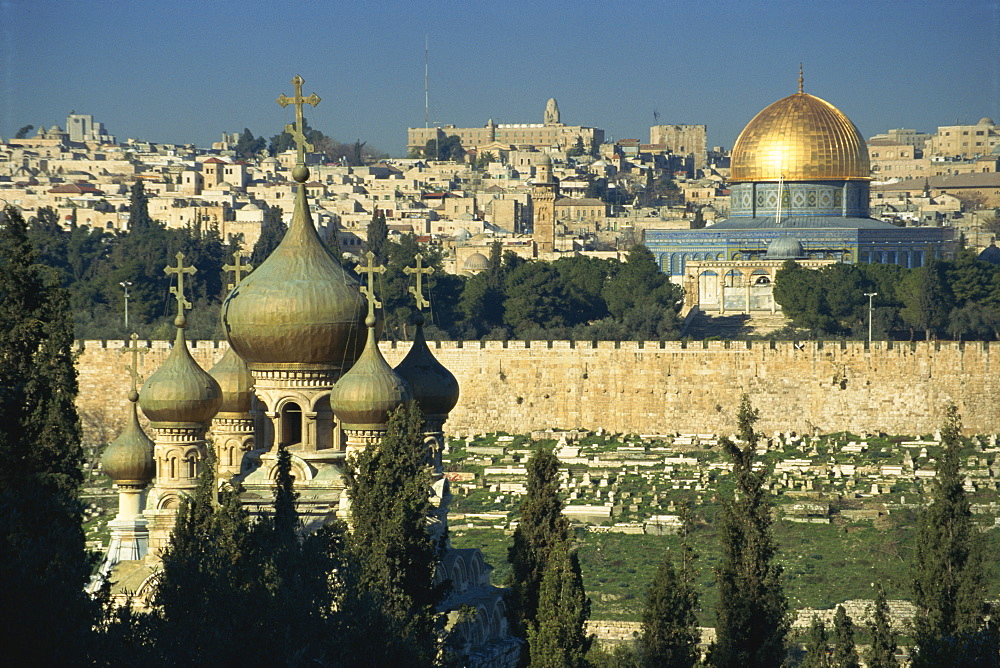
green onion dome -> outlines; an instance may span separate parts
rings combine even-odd
[[[262,264],[240,282],[227,298],[222,306],[222,322],[231,347],[255,370],[279,369],[347,369],[361,353],[364,345],[363,328],[366,307],[356,276],[341,265],[324,246],[315,229],[306,201],[305,189],[302,183],[308,176],[307,168],[297,167],[294,176],[299,183],[292,222],[280,244]]]
[[[418,312],[415,318],[416,330],[412,346],[405,357],[395,368],[396,373],[406,381],[422,413],[427,416],[445,416],[453,409],[459,399],[459,385],[454,375],[436,359],[429,349],[423,331],[424,317]]]
[[[250,412],[253,394],[254,380],[249,367],[230,347],[216,364],[208,372],[219,384],[222,396],[219,413],[237,413],[244,414]]]
[[[145,487],[155,476],[155,464],[153,456],[154,443],[148,437],[139,425],[136,407],[138,396],[133,390],[129,396],[128,422],[125,429],[105,450],[101,458],[102,472],[119,485],[124,486]]]
[[[154,427],[192,427],[207,424],[218,411],[222,400],[222,393],[218,382],[198,365],[188,350],[183,329],[185,322],[183,315],[174,320],[178,328],[174,345],[166,360],[148,379],[141,390],[139,403],[144,413]]]
[[[350,370],[339,379],[332,389],[330,398],[331,408],[346,428],[380,430],[386,428],[389,414],[399,406],[409,404],[412,399],[412,394],[406,382],[387,363],[377,345],[375,330],[375,316],[369,315],[365,322],[368,327],[367,341],[361,356]]]

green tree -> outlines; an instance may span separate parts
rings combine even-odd
[[[28,239],[26,223],[16,207],[6,207],[0,225],[0,317],[4,323],[0,336],[0,398],[4,416],[0,423],[0,617],[0,639],[5,661],[13,665],[71,665],[80,662],[88,647],[90,631],[99,610],[84,592],[91,561],[85,550],[79,490],[83,482],[81,432],[74,401],[77,392],[72,323],[66,294],[52,273],[36,263],[36,254]]]
[[[949,293],[948,286],[943,275],[944,264],[933,259],[926,265],[907,274],[902,281],[898,290],[899,296],[904,305],[900,312],[902,319],[913,330],[923,330],[928,341],[946,327],[952,297]]]
[[[567,299],[558,272],[549,262],[529,262],[521,265],[507,275],[505,279],[505,299],[503,303],[504,322],[513,329],[515,335],[521,337],[533,329],[545,329],[567,325]]]
[[[690,511],[684,506],[682,516],[680,573],[674,566],[673,561],[668,554],[659,567],[649,590],[642,620],[642,634],[639,641],[641,665],[647,668],[663,667],[682,668],[696,665],[699,660],[698,644],[700,640],[700,632],[696,615],[698,603],[693,562],[696,557],[689,543],[689,537],[692,526]]]
[[[372,218],[367,227],[367,234],[366,249],[374,254],[376,262],[380,264],[385,264],[386,258],[386,243],[388,240],[388,228],[384,212],[380,208],[375,208],[373,212]]]
[[[254,158],[267,148],[267,140],[263,137],[254,137],[253,133],[247,128],[244,128],[234,148],[236,155],[241,158],[250,160]]]
[[[351,555],[358,565],[360,590],[385,614],[386,622],[368,642],[384,654],[382,664],[399,663],[406,665],[431,665],[437,652],[440,617],[436,609],[447,589],[434,583],[434,574],[443,544],[435,544],[428,530],[430,480],[425,446],[422,439],[423,417],[415,405],[397,408],[390,416],[387,430],[378,447],[367,449],[349,461],[348,492],[350,497],[353,531],[350,537]]]
[[[798,665],[802,668],[831,668],[832,666],[826,627],[823,621],[814,616],[806,641],[806,653],[803,661]]]
[[[602,291],[610,316],[620,323],[624,324],[627,338],[638,340],[647,340],[676,338],[680,328],[680,322],[677,316],[683,294],[680,287],[670,282],[668,276],[659,271],[654,255],[642,244],[636,244],[630,248],[625,264],[612,274]]]
[[[579,157],[587,154],[587,149],[584,143],[582,136],[577,136],[573,146],[567,150],[566,157]]]
[[[987,580],[981,536],[972,518],[970,504],[964,490],[960,470],[961,418],[956,407],[952,405],[946,409],[945,422],[942,426],[942,452],[937,463],[931,503],[921,514],[918,525],[911,576],[914,602],[919,610],[914,622],[918,653],[958,633],[978,631],[984,620],[986,585]]]
[[[884,590],[881,583],[876,583],[876,597],[872,606],[869,610],[870,616],[868,627],[871,638],[871,644],[865,655],[865,660],[869,668],[896,668],[898,664],[895,655],[897,647],[896,636],[890,623],[889,610]]]
[[[832,661],[833,668],[861,668],[854,639],[854,626],[852,620],[842,605],[838,605],[834,619],[834,643]]]
[[[155,226],[161,226],[150,217],[148,210],[148,196],[145,191],[144,182],[139,178],[133,185],[130,191],[130,199],[128,208],[129,214],[127,228],[129,232],[143,232]]]
[[[585,633],[585,625],[589,616],[590,602],[585,593],[580,569],[576,554],[571,551],[568,539],[554,545],[546,564],[539,591],[539,599],[536,617],[528,627],[528,648],[532,667],[545,668],[583,668],[587,665],[586,656],[593,639]]]
[[[261,233],[253,248],[251,259],[251,264],[256,267],[260,266],[280,243],[284,237],[287,227],[283,220],[283,211],[280,206],[272,205],[265,210]]]
[[[739,438],[744,444],[741,448],[727,438],[722,440],[722,445],[732,461],[736,496],[723,502],[721,529],[723,537],[723,557],[715,572],[719,590],[719,601],[716,617],[717,639],[710,656],[711,665],[721,667],[775,666],[781,664],[785,654],[785,640],[789,626],[786,601],[781,582],[782,568],[776,559],[777,550],[772,536],[770,508],[764,488],[767,471],[766,467],[754,471],[753,462],[759,438],[753,427],[759,418],[759,412],[751,406],[748,396],[743,395],[738,414]]]
[[[423,156],[427,159],[431,160],[452,161],[463,161],[465,154],[465,150],[462,145],[460,137],[456,135],[446,135],[439,131],[438,136],[427,141],[423,149]]]
[[[21,127],[17,131],[15,135],[15,139],[22,139],[26,138],[29,132],[34,129],[34,126],[29,124]]]
[[[553,553],[558,547],[568,545],[569,537],[569,520],[562,514],[563,503],[558,494],[559,462],[551,448],[539,447],[532,455],[527,464],[527,491],[520,508],[520,518],[508,551],[508,559],[512,569],[509,583],[508,614],[513,634],[526,638],[526,632],[536,620],[543,577],[546,572]]]

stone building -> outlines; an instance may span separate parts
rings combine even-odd
[[[663,150],[680,156],[692,155],[694,159],[694,170],[704,169],[707,163],[707,125],[656,125],[650,127],[650,145],[663,145]]]
[[[789,236],[801,244],[805,258],[835,260],[840,262],[887,263],[917,268],[933,257],[950,257],[956,248],[951,228],[901,228],[869,217],[870,160],[865,142],[852,122],[832,104],[803,92],[801,75],[798,92],[766,107],[743,129],[732,150],[730,218],[698,230],[646,230],[644,241],[658,259],[661,269],[678,282],[684,282],[689,262],[720,261],[754,261],[766,259],[769,246],[778,239]]]

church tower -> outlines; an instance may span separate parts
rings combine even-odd
[[[558,183],[552,175],[552,161],[548,154],[543,153],[535,163],[535,178],[531,193],[531,201],[533,209],[533,237],[537,245],[538,252],[543,253],[553,252],[555,248],[555,204],[558,194]]]
[[[170,288],[177,298],[177,315],[174,322],[177,329],[174,345],[166,360],[148,379],[139,394],[139,404],[155,431],[154,447],[156,478],[147,500],[145,515],[149,521],[151,550],[163,549],[176,522],[176,513],[183,495],[192,495],[197,487],[200,469],[206,456],[206,433],[210,422],[220,407],[222,395],[219,384],[195,362],[188,349],[184,332],[187,322],[184,311],[192,306],[184,297],[184,276],[196,272],[195,267],[184,267],[182,253],[177,253],[177,267],[166,267],[165,272],[177,274],[178,286]]]

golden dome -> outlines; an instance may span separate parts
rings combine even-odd
[[[395,369],[396,373],[405,380],[410,387],[415,401],[425,416],[443,416],[449,414],[459,399],[459,385],[453,374],[436,359],[427,346],[423,331],[423,316],[418,314],[413,344],[408,353]]]
[[[334,259],[319,239],[306,204],[305,188],[300,184],[297,189],[295,208],[291,225],[280,244],[260,266],[240,282],[223,303],[222,320],[231,348],[254,369],[330,369],[347,368],[360,354],[364,344],[362,329],[365,315],[365,301],[359,291],[357,279]]]
[[[139,424],[136,412],[136,397],[133,386],[133,392],[130,397],[129,420],[126,428],[118,438],[108,445],[101,457],[102,472],[119,485],[129,487],[143,487],[155,477],[155,464],[153,456],[154,443],[148,437]]]
[[[777,101],[758,113],[742,131],[736,142],[731,155],[731,182],[777,181],[782,178],[786,181],[843,180],[870,180],[870,166],[866,143],[854,124],[837,108],[818,97],[800,92]]]
[[[363,353],[351,369],[338,380],[331,391],[330,404],[335,414],[347,428],[380,430],[385,429],[390,413],[398,407],[412,402],[412,394],[406,382],[387,363],[379,350],[375,336],[375,316],[369,315],[366,321],[368,328],[367,340]]]
[[[200,367],[190,354],[184,336],[182,325],[177,328],[177,334],[173,348],[165,361],[148,379],[141,390],[139,402],[144,413],[154,427],[189,426],[205,425],[214,417],[220,406],[222,393],[217,381]],[[174,323],[184,320],[179,317]]]
[[[222,401],[218,413],[249,413],[253,395],[254,379],[248,366],[230,347],[219,361],[207,372],[219,383],[222,393]]]

